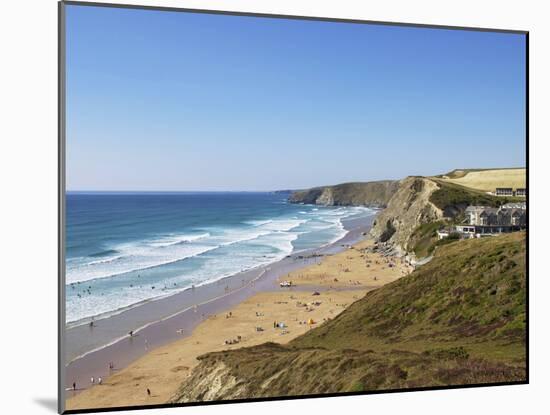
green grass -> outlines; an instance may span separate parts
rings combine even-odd
[[[437,238],[437,231],[445,225],[446,221],[437,221],[420,225],[413,233],[408,243],[408,245],[418,258],[423,258],[432,254],[438,241]]]
[[[526,295],[525,232],[518,232],[501,236],[448,243],[438,248],[432,261],[405,277],[371,292],[351,305],[337,317],[284,345],[269,343],[258,346],[208,354],[200,357],[201,363],[182,387],[176,400],[184,398],[187,389],[198,382],[221,362],[237,381],[232,389],[219,398],[301,395],[320,393],[512,381],[525,381]],[[199,394],[191,399],[201,400]]]
[[[519,232],[496,237],[477,239],[450,243],[437,250],[433,260],[410,275],[370,293],[363,299],[355,303],[338,318],[314,331],[301,337],[295,341],[305,345],[317,338],[336,346],[344,340],[347,347],[358,347],[365,341],[363,333],[389,341],[394,335],[402,341],[416,338],[423,332],[430,332],[429,341],[440,340],[450,344],[458,340],[458,347],[467,338],[479,337],[487,339],[489,335],[495,339],[501,334],[508,336],[518,327],[522,330],[525,314],[525,233]],[[357,327],[356,336],[344,332],[353,326]],[[517,341],[522,341],[523,333],[517,332]]]

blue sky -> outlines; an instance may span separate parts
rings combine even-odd
[[[266,190],[309,187],[343,182],[401,178],[410,175],[434,175],[458,168],[525,166],[525,48],[524,35],[372,25],[74,6],[67,6],[67,190]]]

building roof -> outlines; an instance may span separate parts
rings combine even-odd
[[[482,213],[484,212],[488,214],[493,213],[498,213],[498,208],[489,207],[485,206],[468,206],[465,211],[466,213],[473,212]]]
[[[484,206],[476,206],[470,205],[472,206],[468,206],[465,210],[467,212],[472,212],[481,211],[486,209],[490,209],[490,207]]]
[[[523,209],[525,210],[527,206],[526,202],[518,202],[514,203],[507,203],[501,206],[502,209]]]

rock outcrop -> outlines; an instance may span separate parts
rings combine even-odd
[[[427,178],[421,177],[407,177],[399,182],[398,189],[389,200],[386,208],[379,214],[374,223],[370,233],[373,237],[383,242],[387,242],[394,245],[397,249],[405,252],[410,250],[408,243],[411,236],[417,227],[423,224],[436,221],[443,217],[443,212],[430,201],[430,195],[439,188],[437,183]]]

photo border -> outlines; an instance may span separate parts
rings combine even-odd
[[[76,1],[59,1],[58,6],[58,414],[71,414],[185,407],[257,402],[336,397],[445,390],[529,384],[530,367],[529,348],[529,219],[529,42],[529,30],[514,30],[480,27],[457,26],[338,18],[246,12],[140,5]],[[124,406],[70,410],[65,410],[65,346],[64,342],[65,332],[65,252],[66,240],[65,227],[66,141],[66,6],[80,6],[161,11],[216,15],[223,15],[277,19],[318,21],[435,29],[503,33],[525,35],[525,98],[526,200],[526,310],[526,379],[522,381],[471,384],[350,392],[253,398],[196,402]]]

